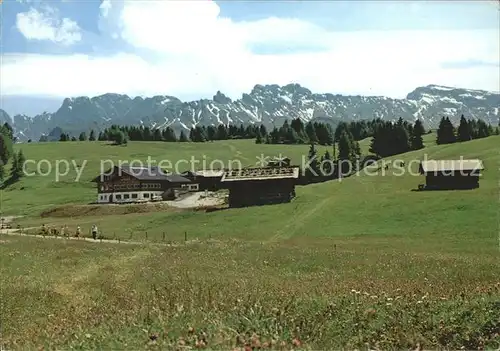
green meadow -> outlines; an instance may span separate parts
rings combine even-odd
[[[125,207],[117,211],[83,210],[96,196],[95,184],[89,181],[99,174],[100,160],[166,159],[239,160],[245,165],[255,165],[257,156],[287,155],[296,164],[308,153],[309,145],[257,145],[250,140],[197,143],[132,142],[123,147],[87,142],[71,142],[21,145],[27,160],[74,160],[79,167],[87,160],[80,181],[74,182],[75,171],[58,180],[38,175],[26,178],[2,191],[2,215],[23,216],[14,221],[34,235],[42,224],[85,229],[96,223],[106,238],[144,242],[140,244],[116,244],[13,235],[0,235],[1,308],[1,341],[6,349],[143,349],[316,349],[499,349],[500,341],[499,144],[499,136],[448,145],[434,145],[435,134],[425,135],[426,148],[384,160],[404,160],[412,172],[402,173],[392,166],[373,175],[362,172],[344,179],[297,187],[297,198],[287,204],[222,210],[211,212],[162,208],[147,212]],[[461,191],[414,191],[425,178],[417,174],[418,161],[425,157],[433,159],[481,158],[485,167],[478,189]],[[367,155],[369,139],[359,144]],[[327,148],[317,147],[320,156]]]

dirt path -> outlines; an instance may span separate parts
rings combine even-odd
[[[97,243],[125,244],[134,245],[145,245],[164,246],[171,247],[182,246],[182,244],[162,243],[147,241],[128,241],[108,239],[94,239],[86,237],[70,237],[60,236],[46,235],[46,236],[30,234],[20,233],[18,229],[3,229],[0,233],[0,235],[20,236],[27,237],[32,237],[44,239],[61,240],[68,240],[83,241]],[[198,242],[197,240],[192,240],[185,243],[191,243]],[[24,228],[24,230],[37,229],[36,228]]]
[[[207,207],[220,205],[224,204],[224,198],[215,196],[212,194],[211,196],[202,198],[204,192],[197,192],[175,201],[169,201],[168,204],[173,207],[180,208],[188,208]]]
[[[324,207],[326,203],[333,199],[332,197],[328,197],[318,202],[314,207],[309,210],[302,213],[295,217],[286,225],[275,233],[275,235],[268,240],[268,243],[276,242],[280,240],[287,239],[291,237],[301,228],[307,223],[307,220],[319,210]]]

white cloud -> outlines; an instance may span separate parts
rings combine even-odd
[[[103,0],[100,6],[101,16],[105,18],[107,17],[109,12],[112,7],[111,1],[109,0]]]
[[[64,18],[60,19],[58,12],[53,8],[46,6],[42,12],[34,8],[30,8],[30,10],[26,12],[18,13],[16,17],[16,26],[20,33],[30,40],[46,40],[65,45],[71,45],[81,40],[81,33],[78,24],[69,18]]]
[[[498,67],[486,66],[467,69],[446,69],[441,66],[449,62],[482,61],[499,63],[499,31],[399,31],[331,32],[314,24],[297,19],[268,18],[249,22],[236,22],[220,16],[218,4],[211,1],[135,1],[113,4],[105,0],[101,4],[100,26],[112,37],[118,36],[138,51],[132,54],[119,54],[109,57],[74,55],[69,56],[29,55],[6,56],[1,69],[4,94],[48,94],[57,96],[94,95],[111,92],[141,95],[165,94],[194,98],[209,97],[219,90],[234,98],[249,90],[256,84],[283,84],[297,82],[316,92],[349,93],[402,97],[419,85],[438,84],[499,91]],[[270,55],[256,54],[254,49],[259,46],[282,48],[284,52]],[[296,53],[295,48],[314,47],[314,51]],[[144,58],[144,51],[155,54]]]

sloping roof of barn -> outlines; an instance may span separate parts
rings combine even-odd
[[[298,178],[299,174],[299,167],[263,167],[261,168],[246,168],[234,170],[229,170],[225,171],[222,177],[221,181],[224,182],[236,181],[259,180],[282,179],[294,179]]]
[[[455,171],[475,171],[484,169],[482,161],[478,159],[471,159],[469,160],[434,160],[422,161],[420,165],[420,173]]]

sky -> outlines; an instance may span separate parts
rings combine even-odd
[[[0,5],[2,49],[0,71],[0,92],[3,96],[30,97],[43,96],[57,98],[80,96],[94,96],[110,92],[136,96],[171,95],[187,100],[210,98],[219,90],[234,99],[251,90],[257,84],[279,84],[298,83],[317,93],[376,95],[402,98],[417,87],[431,84],[500,91],[500,14],[498,1],[349,1],[315,1],[291,2],[287,1],[137,0],[4,0]]]

